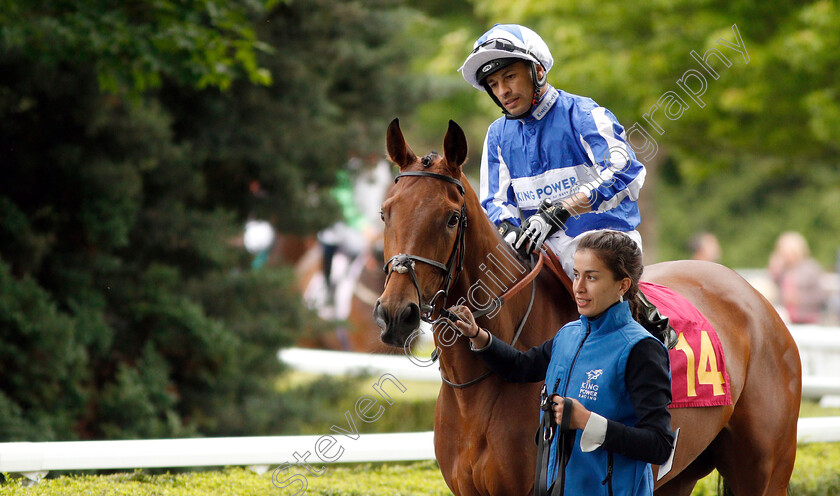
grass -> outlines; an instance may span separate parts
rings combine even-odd
[[[54,479],[46,479],[33,487],[23,487],[22,478],[0,485],[0,496],[68,496],[72,495],[109,496],[209,496],[213,495],[240,496],[290,495],[301,494],[332,496],[342,496],[451,495],[440,474],[439,467],[432,461],[413,463],[341,465],[328,467],[323,476],[314,477],[298,469],[269,471],[261,475],[245,468],[231,467],[215,471],[154,475],[138,472],[100,476],[82,475],[65,476]]]
[[[840,408],[825,408],[820,406],[819,402],[811,400],[803,400],[800,407],[800,418],[809,417],[827,417],[840,416]]]
[[[413,381],[400,379],[401,383],[406,387],[406,392],[399,395],[400,401],[436,401],[441,384],[424,381]],[[295,371],[290,371],[277,380],[274,387],[279,391],[284,391],[296,388],[304,387],[314,382],[323,378],[323,376],[318,374]],[[370,382],[368,377],[360,378],[353,394],[348,394],[349,396],[356,397],[363,394],[370,394]]]
[[[151,496],[256,495],[287,495],[302,494],[334,496],[450,495],[449,491],[434,460],[416,463],[342,464],[328,466],[323,476],[315,477],[296,467],[259,474],[241,467],[175,473],[153,474],[139,470],[134,472],[108,475],[87,475],[80,472],[48,479],[33,487],[23,487],[22,479],[12,479],[0,485],[0,496],[46,496],[83,495],[100,496],[123,495]],[[840,494],[840,443],[799,445],[791,487],[792,494],[803,496],[824,496]],[[405,381],[406,391],[378,422],[370,425],[378,432],[389,432],[431,430],[439,384]],[[369,393],[369,382],[366,377],[348,382],[351,391],[345,391],[347,399],[337,403],[334,412],[326,412],[321,426],[307,426],[307,433],[322,433],[328,429],[331,422],[342,417],[344,410],[352,406],[351,401],[360,395]],[[278,389],[304,388],[324,379],[315,375],[292,372],[278,383]],[[803,401],[801,408],[801,417],[840,416],[840,408],[822,408],[814,401]],[[714,473],[698,483],[692,496],[711,496],[717,494],[717,477]]]
[[[73,495],[108,496],[198,496],[223,495],[227,496],[286,495],[354,496],[451,495],[434,460],[416,463],[348,464],[329,466],[321,477],[314,477],[297,468],[265,472],[261,475],[242,467],[230,467],[220,470],[174,474],[149,475],[141,471],[110,475],[73,475],[44,480],[38,485],[26,489],[19,478],[0,485],[0,496],[68,496]],[[799,446],[796,465],[791,483],[791,493],[801,496],[826,496],[840,494],[840,443],[817,443]],[[692,496],[712,496],[716,494],[717,476],[713,474],[699,482]],[[295,475],[300,482],[294,482]]]

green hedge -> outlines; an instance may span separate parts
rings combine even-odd
[[[282,489],[272,484],[272,471],[261,475],[240,467],[230,467],[225,470],[176,474],[149,475],[137,470],[133,473],[102,476],[78,475],[47,479],[35,486],[27,488],[23,487],[21,479],[17,479],[0,486],[0,496],[59,496],[82,495],[103,496],[120,495],[143,496],[214,496],[222,494],[229,496],[254,496],[303,494],[301,485],[296,483]],[[407,464],[382,464],[342,465],[329,467],[321,477],[308,477],[306,494],[330,496],[395,495],[451,495],[443,480],[437,464],[432,461]],[[275,474],[277,481],[281,483],[295,472],[285,471]]]
[[[97,476],[87,475],[76,475],[47,479],[34,487],[24,488],[19,478],[0,485],[0,496],[53,496],[76,495],[108,496],[114,495],[151,496],[207,496],[221,494],[235,496],[293,495],[297,492],[303,494],[299,483],[288,484],[284,489],[272,484],[272,474],[279,485],[302,470],[271,471],[261,475],[240,467],[231,467],[224,470],[175,474],[150,475],[138,470],[133,473]],[[370,464],[329,466],[321,477],[307,476],[306,494],[317,496],[345,496],[450,495],[435,461],[412,463]],[[840,494],[840,443],[800,445],[791,486],[791,493],[800,496],[824,496]],[[716,496],[717,477],[712,475],[699,482],[692,496]]]

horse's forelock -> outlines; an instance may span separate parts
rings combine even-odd
[[[434,164],[434,163],[440,159],[440,155],[434,151],[432,151],[422,158],[421,161],[424,167],[428,168]]]

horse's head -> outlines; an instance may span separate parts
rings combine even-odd
[[[389,126],[387,133],[387,148],[390,159],[401,167],[396,183],[382,205],[382,218],[385,223],[384,242],[387,278],[385,288],[376,305],[374,315],[382,331],[381,338],[384,343],[402,348],[413,331],[419,327],[422,314],[441,302],[460,270],[464,254],[463,245],[466,226],[464,189],[461,183],[461,167],[467,156],[467,143],[463,130],[451,120],[444,141],[444,153],[442,157],[433,152],[423,157],[417,157],[406,143],[396,118]]]

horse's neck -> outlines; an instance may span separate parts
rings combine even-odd
[[[473,312],[490,310],[487,314],[477,320],[479,325],[493,334],[495,338],[511,343],[519,325],[525,324],[520,343],[525,342],[528,346],[538,344],[559,327],[561,312],[544,292],[537,290],[532,304],[531,299],[532,287],[529,283],[514,295],[508,295],[500,307],[496,299],[529,274],[530,268],[521,263],[507,244],[497,234],[494,227],[488,220],[469,184],[465,180],[468,223],[465,246],[466,254],[462,271],[449,296],[447,305],[459,304],[468,306]],[[452,382],[463,383],[474,379],[487,371],[486,365],[470,351],[466,338],[460,337],[453,343],[438,335],[438,346],[442,349],[441,370],[445,377]],[[457,391],[472,392],[482,388],[478,385]],[[521,322],[527,317],[527,324]]]
[[[467,204],[468,230],[466,234],[466,256],[464,262],[463,274],[453,292],[458,301],[462,301],[474,311],[481,309],[490,311],[482,322],[496,336],[510,342],[514,331],[505,325],[512,315],[522,313],[519,302],[508,301],[500,308],[496,308],[495,299],[506,292],[529,273],[530,269],[521,262],[506,242],[499,237],[493,224],[489,221],[469,183],[467,182],[465,200]],[[530,286],[521,292],[530,293]]]

